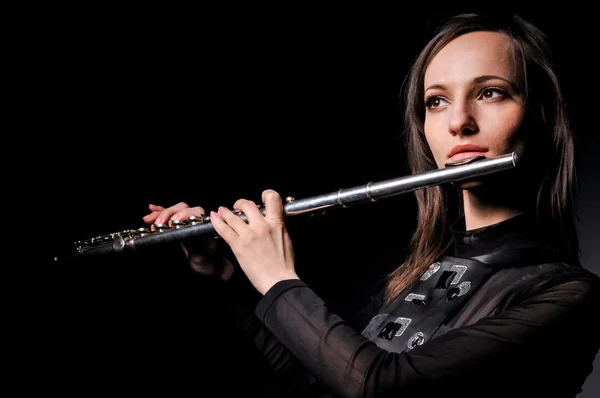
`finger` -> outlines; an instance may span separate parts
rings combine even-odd
[[[246,222],[237,215],[227,208],[223,206],[220,206],[217,212],[221,219],[223,221],[232,229],[239,235],[241,231],[248,227],[247,226]]]
[[[236,240],[239,236],[221,217],[220,215],[213,211],[211,211],[210,215],[211,223],[216,231],[223,239],[226,242],[230,245],[235,244]],[[233,215],[233,217],[240,218],[234,215]],[[230,211],[226,209],[230,213]],[[240,220],[242,223],[244,222]],[[221,209],[218,210],[221,211]]]
[[[195,206],[197,207],[190,207],[182,209],[174,213],[170,218],[170,220],[187,220],[189,217],[194,216],[203,216],[206,214],[204,209],[199,206]]]
[[[233,207],[234,209],[242,211],[247,217],[249,222],[252,221],[262,219],[264,215],[260,211],[256,203],[252,201],[244,199],[240,199],[236,201]]]
[[[149,221],[153,221],[159,216],[161,212],[166,210],[166,208],[162,206],[153,204],[149,204],[148,207],[151,212],[151,213],[143,217],[144,220],[148,222]]]
[[[207,248],[203,246],[194,245],[193,250],[189,249],[186,244],[189,242],[183,243],[182,241],[181,246],[185,255],[188,259],[190,261],[190,265],[197,270],[201,268],[207,268],[214,265],[214,256],[212,251]]]
[[[148,204],[150,205],[148,207],[151,212],[151,213],[144,216],[143,218],[144,222],[149,223],[147,224],[152,224],[156,218],[160,215],[160,212],[165,210],[165,208],[164,207],[152,204]]]
[[[143,219],[146,223],[150,224],[154,223],[157,218],[161,215],[161,212],[158,212],[156,211],[143,217]]]
[[[206,240],[205,245],[206,249],[211,253],[221,253],[224,248],[224,244],[222,239],[211,239],[207,241]]]
[[[170,207],[160,212],[159,215],[154,221],[155,224],[164,224],[177,212],[185,208],[189,207],[186,203],[182,202],[177,203],[177,204]]]
[[[282,202],[281,197],[278,192],[268,189],[263,191],[262,196],[263,203],[265,204],[265,218],[268,220],[283,223],[284,215],[283,203]]]

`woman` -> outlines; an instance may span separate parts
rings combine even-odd
[[[417,58],[405,83],[406,135],[411,172],[419,173],[482,156],[493,158],[516,150],[523,157],[523,172],[471,180],[457,187],[438,186],[416,192],[419,208],[417,225],[408,259],[390,275],[385,288],[352,324],[338,316],[299,278],[295,270],[293,246],[284,224],[281,197],[273,190],[263,192],[264,216],[253,202],[240,198],[233,207],[248,216],[247,224],[226,207],[209,214],[216,231],[231,248],[238,266],[227,260],[215,261],[205,254],[186,252],[193,268],[203,274],[218,274],[231,298],[240,294],[241,272],[262,296],[250,316],[240,317],[240,327],[247,332],[268,363],[281,375],[290,389],[303,397],[329,393],[338,396],[425,396],[436,393],[465,396],[576,396],[588,375],[600,341],[600,330],[593,322],[600,309],[600,279],[580,266],[574,218],[575,188],[573,140],[560,88],[543,33],[520,17],[498,19],[475,15],[458,15],[442,27]],[[169,208],[150,205],[152,213],[143,218],[147,223],[162,223],[204,213],[204,209],[181,203]],[[241,301],[233,300],[240,314]]]

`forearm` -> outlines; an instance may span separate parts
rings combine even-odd
[[[301,281],[283,281],[275,286],[265,295],[256,308],[256,315],[265,325],[313,375],[317,375],[320,380],[342,396],[361,396],[364,389],[364,375],[368,373],[368,367],[375,363],[383,354],[381,350],[336,315],[330,312],[325,303]]]
[[[223,283],[224,303],[230,328],[230,334],[232,338],[240,339],[254,346],[255,350],[264,360],[272,371],[290,388],[300,383],[306,383],[309,376],[305,369],[292,354],[255,315],[255,308],[258,301],[262,296],[254,289],[241,272],[237,272],[227,282]]]

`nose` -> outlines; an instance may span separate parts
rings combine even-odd
[[[467,135],[478,133],[478,127],[473,113],[469,103],[465,101],[463,102],[455,102],[451,108],[451,112],[449,124],[449,132],[453,135],[460,135],[458,134]]]

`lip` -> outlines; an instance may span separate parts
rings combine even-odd
[[[467,144],[463,145],[458,145],[452,148],[452,149],[448,155],[448,158],[452,160],[458,160],[481,155],[482,153],[487,151],[487,148],[482,147],[472,144]]]

